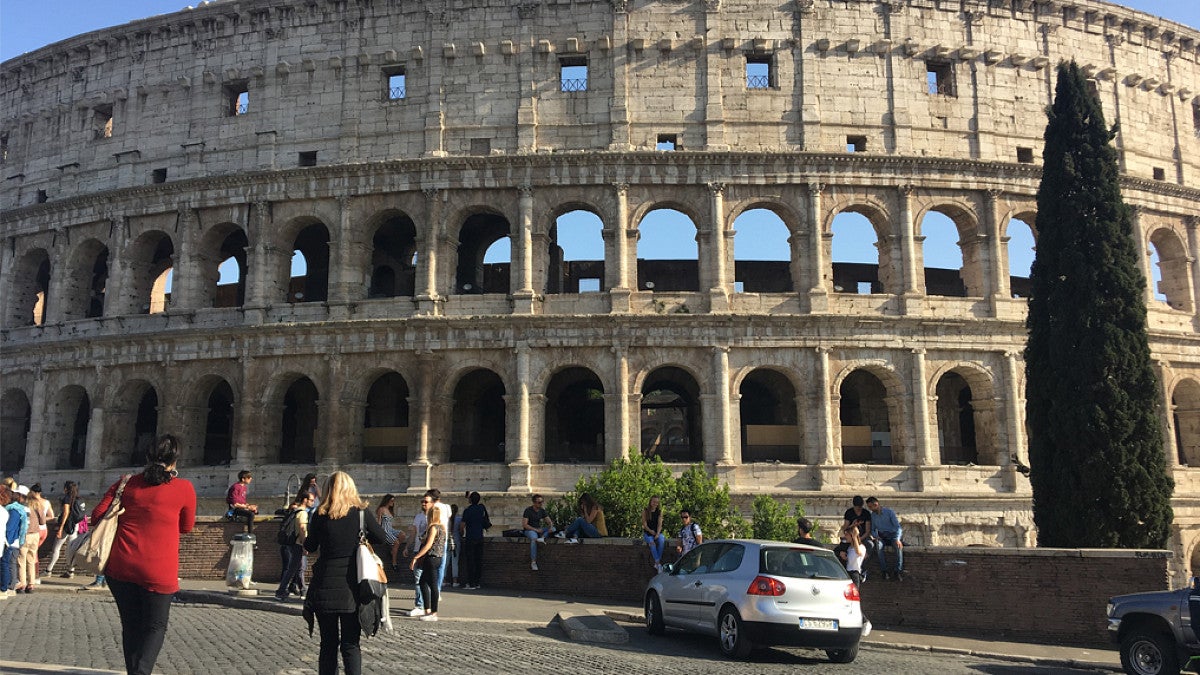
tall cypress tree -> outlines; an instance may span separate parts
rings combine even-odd
[[[1129,212],[1121,197],[1116,152],[1098,100],[1089,90],[1075,62],[1058,67],[1056,93],[1045,134],[1043,177],[1037,194],[1037,243],[1027,324],[1029,338],[1025,352],[1030,463],[1034,515],[1040,547],[1162,548],[1168,542],[1173,482],[1166,472],[1156,378],[1152,369],[1146,329],[1145,280],[1137,264],[1139,252]]]

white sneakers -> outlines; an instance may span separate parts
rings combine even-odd
[[[580,539],[576,538],[572,537],[572,538],[567,539],[565,543],[572,544],[578,544]]]
[[[553,535],[556,538],[560,538],[560,539],[565,537],[565,533],[561,531],[557,532]]]
[[[434,622],[438,621],[438,616],[435,614],[424,614],[417,619],[421,621]]]
[[[531,570],[534,571],[538,571],[538,566],[536,562],[537,561],[531,561]]]
[[[426,614],[424,608],[418,607],[407,612],[407,616],[414,617],[422,617]]]
[[[539,537],[534,540],[538,543],[542,544],[546,544],[544,537]]]

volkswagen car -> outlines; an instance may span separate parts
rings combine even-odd
[[[705,541],[651,579],[644,593],[644,615],[648,632],[661,635],[669,627],[715,636],[722,652],[730,658],[746,658],[755,646],[783,645],[822,649],[833,662],[848,663],[855,659],[865,630],[859,591],[832,551],[817,547],[773,541],[739,540]]]

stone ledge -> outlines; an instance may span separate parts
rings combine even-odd
[[[604,613],[595,611],[569,612],[564,611],[557,614],[550,624],[559,626],[572,641],[615,644],[623,644],[628,642],[629,638],[628,633],[611,618]]]

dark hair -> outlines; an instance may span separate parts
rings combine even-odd
[[[28,489],[32,492],[42,493],[42,487],[40,483],[35,483]]]
[[[165,484],[175,476],[166,469],[177,462],[180,453],[179,442],[175,435],[165,434],[160,436],[156,444],[147,452],[148,464],[142,473],[143,480],[150,486]]]
[[[78,499],[78,484],[74,481],[67,480],[64,484],[64,494],[70,504],[71,503]]]
[[[681,508],[679,512],[681,516],[684,514],[686,514],[690,516],[691,514],[690,508],[684,507],[685,508]]]
[[[804,517],[802,517],[797,520],[797,524],[800,531],[807,535],[812,531],[813,527],[811,521]]]
[[[597,506],[597,502],[595,500],[589,493],[585,492],[579,496],[578,505],[585,510],[592,510]]]
[[[434,501],[440,501],[441,494],[440,489],[432,488],[423,493]]]
[[[238,474],[238,480],[240,481],[247,477],[252,477],[252,472],[248,470],[241,470]]]
[[[477,492],[471,492],[468,498],[471,504],[478,504],[481,500],[481,495]]]
[[[310,491],[301,486],[301,487],[295,496],[293,500],[293,504],[303,504],[309,497],[313,496]]]
[[[531,501],[534,502],[538,501],[539,499],[543,499],[543,495],[536,493],[534,493],[531,497]]]
[[[383,496],[380,500],[377,508],[389,506],[391,502],[395,500],[394,494],[388,493]],[[308,494],[307,490],[302,490],[304,494]]]
[[[863,497],[857,494],[852,501],[853,506],[862,507],[864,503]]]
[[[874,496],[870,496],[866,501],[868,504],[873,503],[878,503],[879,500]]]
[[[317,480],[317,474],[313,473],[309,473],[304,476],[303,482],[302,480],[302,485],[307,485]]]
[[[451,507],[451,519],[453,519],[457,513],[458,511],[458,505],[456,504],[452,504]]]

